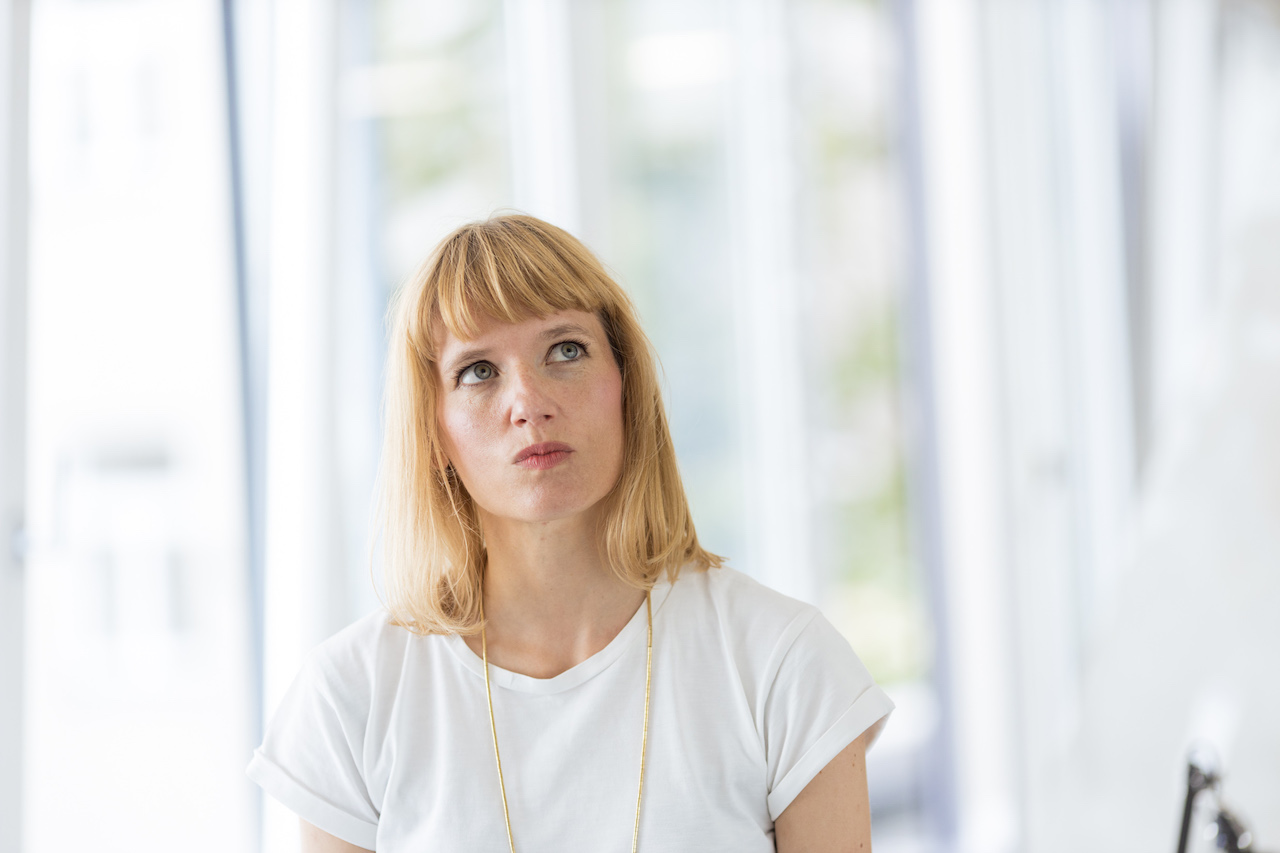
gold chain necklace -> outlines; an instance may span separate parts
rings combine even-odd
[[[641,804],[643,791],[651,679],[653,625],[650,593],[646,592],[646,607],[648,622],[648,632],[646,660],[645,707],[643,720],[641,758],[635,821],[633,833],[632,853],[637,852]],[[482,624],[482,652],[487,700],[505,822],[511,853],[515,853],[515,849],[510,820],[496,732],[496,722],[494,716],[487,658],[487,638],[484,625],[483,592],[481,596],[480,613]]]

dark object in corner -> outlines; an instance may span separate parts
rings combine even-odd
[[[1193,808],[1198,795],[1207,790],[1212,791],[1217,801],[1215,822],[1216,826],[1215,847],[1228,853],[1261,853],[1252,847],[1252,834],[1223,806],[1220,795],[1221,775],[1211,770],[1202,769],[1192,757],[1188,762],[1187,790],[1182,817],[1177,853],[1187,853]]]

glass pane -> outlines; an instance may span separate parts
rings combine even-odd
[[[255,796],[242,774],[252,738],[238,365],[218,4],[180,0],[87,3],[41,0],[33,10],[31,152],[32,169],[29,471],[31,548],[28,578],[26,852],[77,850],[253,850]]]
[[[369,9],[349,9],[340,84],[345,171],[354,169],[361,178],[344,187],[340,217],[357,231],[344,248],[385,297],[415,267],[446,232],[464,221],[485,216],[509,202],[504,55],[501,4],[492,0],[451,0],[427,4],[398,0],[379,0]]]
[[[904,223],[894,127],[895,43],[888,9],[881,4],[804,0],[794,4],[795,108],[800,179],[798,233],[805,291],[796,295],[806,307],[805,377],[808,384],[817,547],[823,610],[847,638],[899,707],[868,759],[877,850],[916,849],[927,843],[926,758],[937,730],[937,710],[932,681],[932,626],[908,538],[901,366],[899,304],[903,277]]]

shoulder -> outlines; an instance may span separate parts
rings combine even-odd
[[[381,607],[370,612],[333,634],[313,648],[310,655],[318,660],[327,661],[339,666],[357,661],[367,660],[390,647],[403,646],[411,635],[408,630],[392,624],[388,612]]]
[[[703,655],[730,665],[751,705],[758,708],[768,694],[787,658],[797,644],[804,645],[815,623],[826,621],[816,607],[785,595],[732,568],[723,567],[680,575],[664,608],[669,611],[669,619],[683,647],[700,649]]]
[[[773,590],[741,572],[726,567],[679,575],[668,603],[681,640],[704,648],[717,647],[720,659],[730,661],[748,694],[761,703],[780,685],[794,685],[799,689],[818,680],[829,686],[839,685],[845,693],[855,697],[875,682],[845,636],[815,606]]]
[[[772,648],[800,634],[809,623],[821,616],[818,608],[778,592],[742,572],[727,567],[682,573],[673,589],[672,604],[677,610],[689,612],[705,624],[713,625],[724,634],[724,639],[737,645],[744,643],[759,653],[766,646]]]
[[[367,614],[329,637],[311,649],[303,659],[300,678],[310,682],[314,688],[325,694],[334,705],[356,704],[366,706],[387,679],[399,672],[411,643],[418,638],[406,629],[391,623],[387,612],[381,608]]]

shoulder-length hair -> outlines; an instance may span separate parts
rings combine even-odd
[[[600,319],[622,377],[624,448],[621,475],[606,497],[600,534],[607,563],[620,579],[637,588],[650,589],[664,571],[673,582],[682,568],[704,569],[721,566],[722,559],[699,545],[675,457],[660,392],[653,348],[640,326],[633,302],[586,247],[568,232],[528,215],[503,215],[464,225],[446,237],[398,292],[389,312],[390,333],[384,399],[385,433],[379,485],[387,605],[392,622],[418,633],[475,633],[481,624],[481,580],[488,556],[474,501],[448,462],[439,434],[438,413],[440,386],[437,365],[444,329],[463,341],[476,336],[482,316],[513,323],[563,310],[591,311]]]

